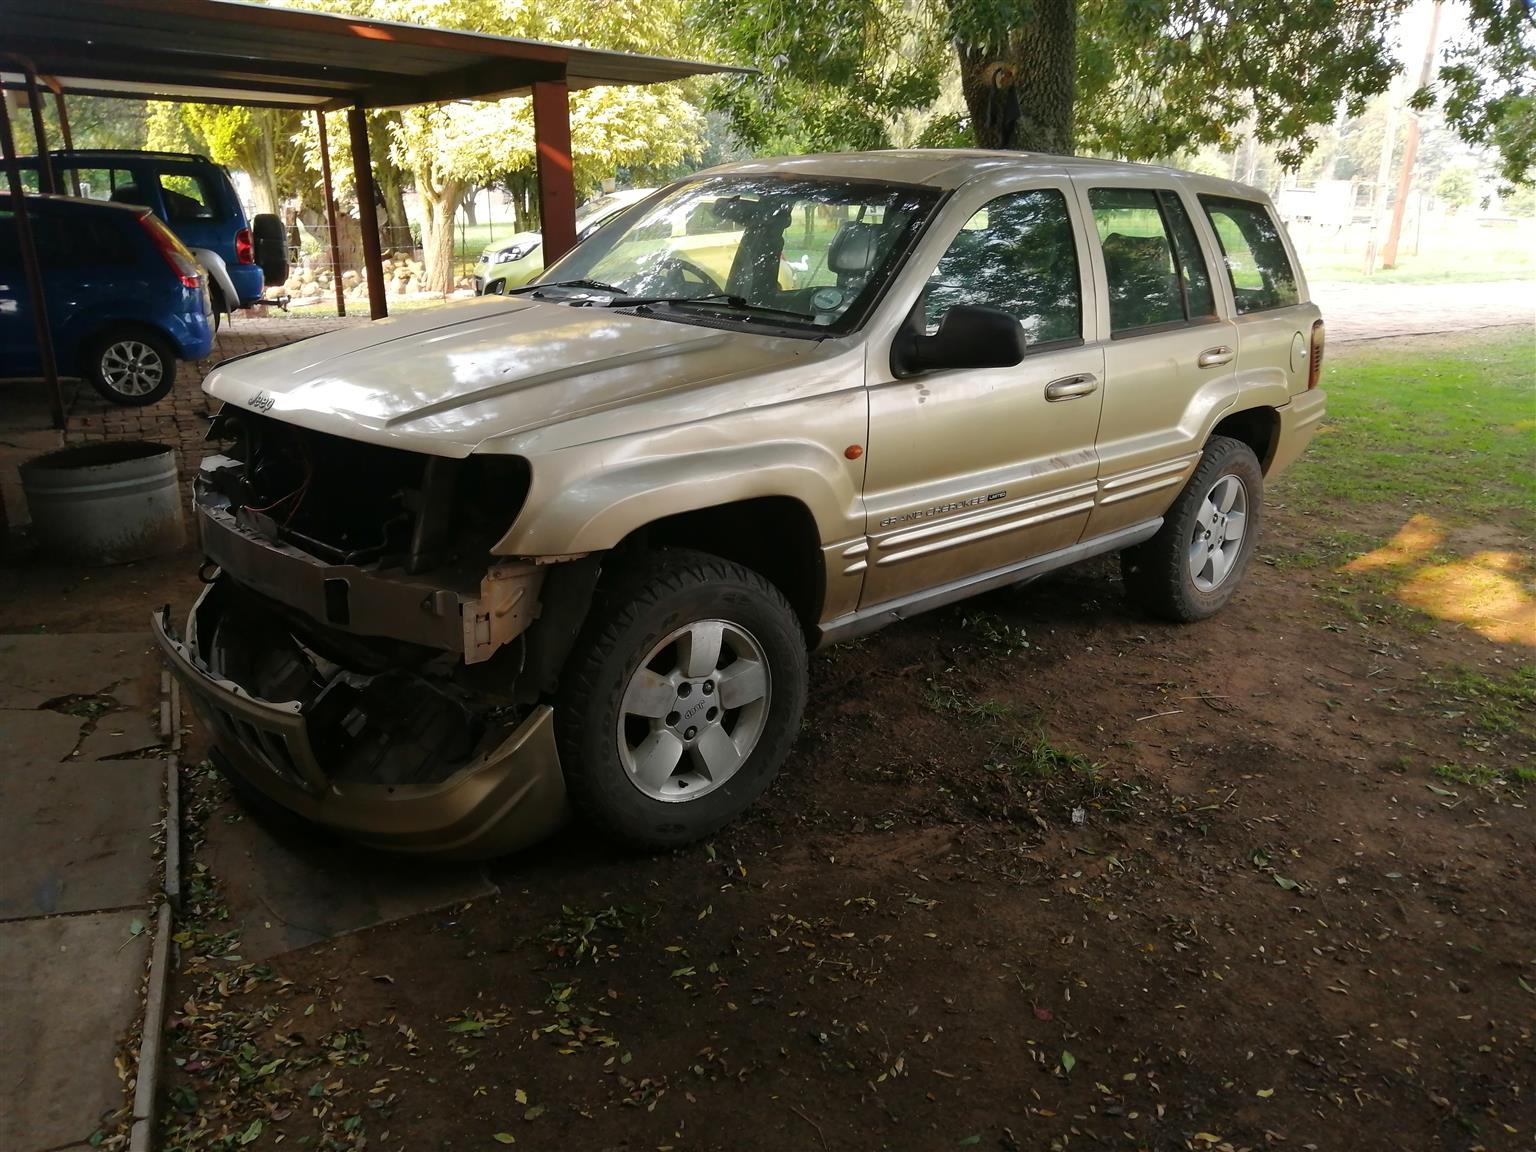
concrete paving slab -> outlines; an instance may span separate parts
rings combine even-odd
[[[145,673],[153,666],[151,644],[147,629],[139,633],[0,634],[0,708],[35,708],[62,695],[112,694],[122,704],[145,708],[154,702],[153,694],[145,695],[143,685]]]
[[[499,890],[476,864],[439,864],[388,856],[352,845],[320,831],[273,832],[248,815],[231,822],[214,817],[204,826],[205,840],[198,855],[220,879],[232,927],[242,930],[241,956],[252,963],[337,936],[426,911],[495,894]],[[233,799],[227,812],[240,812]]]
[[[42,762],[57,763],[68,758],[79,742],[86,721],[82,718],[48,710],[0,709],[0,749],[4,750],[8,763],[23,762]]]
[[[149,947],[149,931],[135,937],[130,930],[135,918],[148,923],[148,913],[118,912],[0,923],[0,1034],[0,1077],[5,1103],[0,1109],[0,1147],[10,1152],[37,1152],[88,1139],[103,1117],[125,1105],[125,1095],[114,1066],[115,1049],[138,1012],[139,989]]]
[[[160,746],[162,741],[158,714],[152,717],[147,713],[135,710],[122,710],[103,714],[97,718],[95,726],[85,737],[78,750],[80,758],[96,760],[125,755]]]
[[[5,845],[5,865],[0,870],[0,920],[141,905],[156,886],[152,839],[160,817],[164,760],[163,759],[61,763],[9,761],[0,777],[0,843]]]

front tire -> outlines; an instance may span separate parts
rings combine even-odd
[[[157,402],[171,390],[175,380],[177,361],[173,347],[163,335],[148,328],[129,325],[110,329],[88,345],[85,365],[87,377],[98,392],[112,403],[131,406],[142,406]]]
[[[1150,613],[1175,622],[1193,622],[1210,617],[1226,605],[1243,579],[1257,540],[1261,520],[1263,472],[1250,446],[1233,438],[1217,436],[1208,441],[1199,465],[1165,516],[1163,526],[1152,539],[1122,553],[1122,574],[1129,599]]]
[[[556,734],[567,784],[577,811],[622,841],[646,849],[675,848],[711,834],[746,810],[772,782],[798,733],[806,696],[807,660],[804,639],[793,610],[778,589],[749,568],[700,552],[669,548],[649,554],[605,584],[564,673],[556,711]]]

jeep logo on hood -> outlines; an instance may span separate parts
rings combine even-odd
[[[270,410],[275,402],[274,398],[265,391],[259,391],[246,401],[247,406],[264,413]]]

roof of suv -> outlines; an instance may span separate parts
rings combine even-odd
[[[971,149],[895,149],[889,150],[755,159],[719,166],[711,173],[786,173],[929,185],[952,189],[980,176],[1006,171],[1027,175],[1068,175],[1088,177],[1135,173],[1168,177],[1194,178],[1211,187],[1222,187],[1249,197],[1263,194],[1245,185],[1166,167],[1044,153]]]
[[[26,196],[26,203],[33,212],[40,208],[68,211],[101,211],[139,216],[148,214],[150,210],[144,206],[140,205],[53,194],[41,194],[28,192]],[[0,206],[5,206],[8,211],[12,196],[8,190],[0,189]]]

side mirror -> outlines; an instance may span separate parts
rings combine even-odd
[[[892,348],[892,369],[899,378],[934,370],[1010,367],[1019,364],[1026,354],[1026,341],[1023,327],[1015,317],[998,309],[980,306],[956,305],[944,313],[936,333],[927,336],[910,326],[898,337]]]

